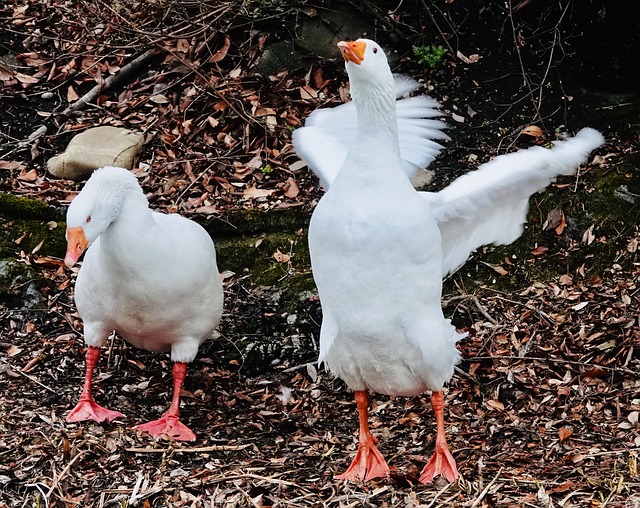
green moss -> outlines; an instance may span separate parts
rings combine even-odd
[[[255,235],[263,233],[289,232],[293,233],[302,228],[307,228],[310,218],[310,213],[304,209],[293,209],[263,211],[254,209],[236,210],[221,217],[212,217],[202,224],[215,239],[243,235]]]
[[[301,235],[294,233],[275,233],[232,239],[226,238],[216,239],[216,247],[219,267],[222,271],[229,270],[239,274],[250,272],[255,283],[259,285],[274,285],[287,278],[290,273],[308,268],[310,261],[306,237],[306,232]],[[290,257],[289,262],[278,262],[273,255],[278,251]]]
[[[301,272],[293,274],[285,280],[280,285],[282,292],[280,302],[281,306],[286,313],[291,314],[295,314],[307,311],[309,306],[308,301],[310,297],[317,294],[317,288],[311,270],[306,270]]]
[[[628,235],[640,221],[640,176],[634,164],[624,166],[620,165],[583,175],[590,191],[571,192],[569,188],[559,189],[552,188],[532,198],[527,224],[522,236],[511,245],[485,248],[485,252],[478,254],[461,269],[461,274],[470,276],[478,282],[491,284],[494,288],[508,291],[518,289],[534,281],[550,281],[564,273],[574,273],[584,264],[585,275],[605,275],[615,262],[622,265],[632,263],[631,257],[620,258],[618,254],[628,244]],[[565,213],[567,226],[561,236],[552,231],[542,231],[542,225],[548,213],[555,208],[560,208]],[[595,239],[590,245],[582,243],[582,236],[592,226]],[[508,275],[500,275],[482,262],[503,267],[509,271]],[[541,256],[534,256],[532,252],[538,244],[550,249]],[[505,257],[512,262],[512,266],[505,264]]]
[[[21,219],[37,219],[50,221],[51,220],[63,220],[63,214],[58,210],[37,199],[16,196],[8,193],[0,192],[0,213],[6,217]]]
[[[18,238],[22,238],[18,246],[14,244],[14,250],[22,250],[25,252],[30,252],[42,242],[42,244],[38,251],[39,254],[61,258],[64,258],[66,247],[65,231],[66,227],[65,222],[56,222],[57,226],[53,229],[48,223],[32,220],[25,220],[27,221],[16,222],[14,235]]]
[[[36,287],[42,282],[31,267],[23,263],[18,262],[14,260],[2,259],[0,262],[0,301],[4,306],[11,307],[22,307],[26,302],[26,297],[27,292],[37,295],[37,291],[31,291],[30,286]],[[37,301],[39,297],[35,296],[34,300]],[[34,281],[38,282],[39,284],[34,284]]]

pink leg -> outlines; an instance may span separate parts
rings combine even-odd
[[[359,444],[357,453],[350,466],[346,472],[334,478],[341,480],[342,479],[357,481],[358,480],[367,481],[377,477],[384,477],[389,475],[389,469],[384,458],[378,450],[376,446],[378,441],[370,432],[368,424],[368,397],[366,391],[356,391],[355,395],[359,416]]]
[[[110,421],[119,417],[125,417],[122,413],[106,409],[97,404],[94,400],[91,393],[93,372],[96,364],[100,356],[100,348],[89,346],[86,352],[86,371],[83,389],[78,404],[66,417],[67,422],[78,422],[88,420],[93,420],[97,422],[101,422],[105,420]]]
[[[432,392],[431,401],[436,418],[437,430],[435,449],[434,454],[422,471],[420,478],[420,483],[426,483],[430,481],[435,477],[441,474],[450,482],[455,481],[459,476],[457,469],[456,463],[448,448],[444,424],[444,399],[442,391]]]
[[[164,413],[160,419],[143,424],[137,425],[136,429],[147,432],[155,437],[168,436],[177,440],[190,441],[194,441],[196,438],[195,434],[185,425],[179,420],[180,393],[186,375],[187,365],[183,361],[174,363],[172,371],[174,383],[174,389],[172,402],[168,410]]]

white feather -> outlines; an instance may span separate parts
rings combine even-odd
[[[602,144],[605,138],[595,129],[584,128],[573,138],[557,142],[553,148],[536,147],[497,157],[491,161],[482,165],[478,169],[460,177],[438,193],[420,193],[430,204],[442,235],[443,265],[443,275],[453,272],[464,263],[472,251],[485,244],[510,244],[521,235],[526,218],[530,196],[546,188],[557,175],[573,175],[581,163],[585,162],[590,152]]]
[[[323,187],[327,190],[335,178],[346,157],[349,148],[353,142],[357,129],[357,118],[353,101],[331,108],[317,109],[305,120],[305,126],[294,131],[293,136],[293,145],[301,159],[305,161],[319,178]],[[405,76],[394,76],[396,99],[396,112],[400,144],[401,163],[405,172],[411,178],[419,170],[425,168],[434,160],[443,147],[433,140],[445,140],[449,138],[443,131],[447,126],[445,122],[433,118],[442,116],[437,101],[425,95],[403,98],[407,94],[414,91],[419,87],[419,83]]]

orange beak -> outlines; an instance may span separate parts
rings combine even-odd
[[[366,48],[366,43],[361,41],[354,41],[350,42],[342,41],[337,44],[339,48],[346,63],[347,62],[352,62],[358,65],[364,60],[364,56]]]
[[[66,233],[67,239],[67,250],[64,262],[69,269],[74,265],[82,254],[86,250],[88,243],[83,230],[82,227],[76,227],[74,228],[68,228]]]

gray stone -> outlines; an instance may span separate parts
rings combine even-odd
[[[144,138],[142,134],[133,132],[123,128],[108,126],[102,126],[89,129],[75,136],[70,142],[63,154],[53,157],[47,162],[47,169],[54,177],[79,181],[87,179],[95,169],[105,166],[117,166],[132,169],[134,159],[142,147]]]
[[[361,13],[343,4],[339,10],[316,9],[317,15],[302,19],[299,30],[300,37],[295,44],[311,54],[330,59],[337,58],[341,55],[336,43],[345,39],[357,39],[371,31],[371,26],[358,19],[362,17]]]

